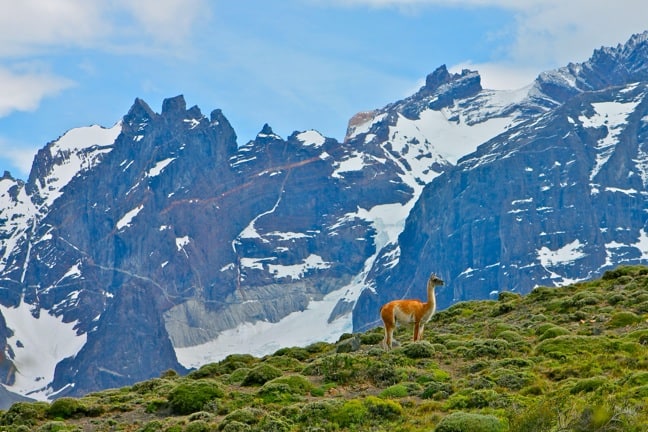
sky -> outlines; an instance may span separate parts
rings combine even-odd
[[[138,96],[159,113],[163,99],[183,94],[189,108],[196,104],[207,117],[213,109],[221,109],[237,132],[239,146],[254,138],[266,122],[281,136],[312,129],[342,141],[349,120],[356,112],[379,108],[413,94],[423,83],[427,75],[443,64],[456,73],[465,68],[480,71],[484,89],[517,89],[531,83],[540,72],[587,60],[597,48],[625,43],[631,35],[648,30],[644,0],[337,0],[20,0],[0,0],[0,173],[10,171],[15,178],[27,179],[35,153],[70,129],[95,124],[110,128],[124,116]]]

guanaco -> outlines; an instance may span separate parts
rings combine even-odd
[[[444,285],[444,281],[432,273],[427,284],[427,303],[414,299],[394,300],[383,305],[380,312],[384,325],[385,336],[382,342],[383,348],[387,350],[392,348],[393,333],[397,322],[404,323],[414,323],[414,329],[413,340],[417,341],[422,339],[424,326],[431,318],[436,310],[435,287]]]

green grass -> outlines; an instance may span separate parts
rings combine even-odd
[[[648,267],[630,266],[608,271],[601,279],[555,288],[539,287],[527,296],[502,292],[497,300],[462,302],[436,314],[426,327],[425,340],[412,344],[412,328],[400,327],[395,334],[401,345],[388,353],[381,349],[382,329],[375,329],[359,335],[360,351],[336,353],[336,344],[318,343],[305,347],[284,348],[263,358],[233,354],[220,362],[207,364],[183,377],[170,370],[156,378],[128,387],[97,392],[78,399],[65,398],[49,403],[17,403],[0,414],[0,431],[163,431],[167,432],[216,431],[332,431],[453,432],[472,431],[501,432],[615,431],[646,432],[648,421],[648,292]]]

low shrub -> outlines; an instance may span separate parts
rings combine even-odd
[[[351,426],[365,423],[368,419],[369,412],[366,406],[359,400],[353,399],[345,401],[345,402],[331,413],[331,419],[342,428],[347,428]]]
[[[309,422],[312,424],[317,424],[329,421],[331,417],[341,404],[341,402],[333,400],[322,400],[305,404],[301,409],[298,418],[299,421],[304,422]]]
[[[367,374],[370,380],[378,387],[384,387],[396,384],[400,381],[397,369],[394,365],[385,362],[377,361],[370,364],[367,370]]]
[[[459,412],[454,412],[443,418],[433,431],[436,432],[504,432],[508,429],[506,423],[502,421],[498,418],[492,415],[485,415],[473,413]]]
[[[282,376],[282,372],[277,368],[268,364],[260,364],[251,369],[247,374],[241,383],[242,386],[260,386],[273,379]]]
[[[609,381],[604,377],[594,377],[578,380],[574,386],[570,390],[570,394],[586,393],[594,391],[603,386]]]
[[[257,425],[266,414],[264,410],[258,408],[246,407],[244,408],[238,409],[227,415],[223,420],[220,426],[222,430],[222,428],[231,423],[237,424],[238,423],[248,425]]]
[[[429,342],[425,341],[420,341],[418,342],[410,343],[406,345],[402,348],[402,352],[409,358],[414,359],[427,358],[432,357],[435,351],[433,346]]]
[[[321,375],[326,382],[334,382],[340,384],[347,384],[357,380],[361,380],[367,378],[367,362],[353,355],[344,353],[324,356],[303,369],[302,373],[310,376]]]
[[[47,416],[51,418],[69,419],[76,416],[84,414],[85,410],[79,399],[73,398],[63,397],[52,402],[47,412]]]
[[[298,371],[303,369],[303,365],[301,361],[289,356],[273,356],[266,359],[263,363],[276,367],[281,370],[286,371]]]
[[[504,368],[494,370],[489,376],[497,385],[512,390],[519,390],[531,384],[535,381],[535,377],[530,372],[513,370]]]
[[[571,334],[572,333],[568,330],[562,327],[556,326],[554,326],[547,329],[540,335],[538,340],[540,341],[557,337],[559,336]]]
[[[397,401],[380,399],[374,396],[368,396],[363,402],[367,409],[368,413],[373,419],[380,420],[385,419],[389,421],[397,420],[399,418],[403,415],[403,408]]]
[[[289,348],[282,348],[276,351],[272,356],[284,356],[293,358],[297,360],[302,361],[306,360],[310,357],[310,353],[305,348],[297,347],[291,347]]]
[[[186,377],[193,379],[198,379],[210,377],[215,377],[229,372],[225,372],[226,367],[224,367],[217,363],[210,363],[202,366],[197,370],[190,372]]]
[[[507,341],[507,342],[511,343],[522,342],[524,341],[524,337],[518,333],[514,331],[510,330],[505,330],[496,335],[498,336],[497,337]]]
[[[257,394],[266,403],[270,403],[293,402],[299,400],[300,398],[299,394],[294,393],[288,384],[279,382],[270,381],[263,385]]]
[[[429,382],[423,391],[420,395],[421,398],[426,399],[443,400],[448,398],[453,392],[453,388],[452,384],[448,383],[438,382]]]
[[[636,324],[642,321],[641,317],[634,313],[629,311],[620,311],[622,312],[615,313],[610,319],[607,324],[608,327],[613,328],[618,328]]]
[[[241,384],[246,377],[249,373],[250,369],[246,367],[242,367],[242,368],[237,369],[230,374],[229,375],[224,381],[228,384]]]
[[[185,415],[203,410],[204,405],[212,399],[221,398],[224,396],[224,392],[215,382],[208,380],[202,380],[198,381],[188,381],[177,386],[171,391],[168,398],[169,406],[174,414]]]
[[[258,425],[257,430],[265,432],[287,432],[291,431],[291,426],[286,420],[276,416],[270,415],[265,415],[261,420]]]
[[[73,425],[69,425],[62,421],[49,421],[41,426],[38,430],[40,432],[82,432],[82,430],[79,426]]]
[[[230,373],[241,367],[250,367],[260,360],[249,354],[232,354],[229,355],[218,363],[218,368],[221,374]]]
[[[396,384],[387,388],[380,392],[380,397],[385,398],[400,398],[405,397],[412,394],[409,387],[405,384]],[[414,382],[409,384],[415,384]],[[420,385],[419,388],[420,391]]]
[[[495,391],[491,389],[482,389],[476,390],[468,388],[454,394],[448,399],[447,404],[448,409],[461,409],[484,408],[490,406],[499,398],[499,394]]]
[[[474,359],[480,357],[498,358],[499,357],[507,357],[510,351],[510,344],[503,339],[477,339],[470,342],[468,345],[469,350],[467,351],[466,356],[469,359]]]
[[[193,421],[188,424],[185,428],[183,432],[211,432],[215,430],[214,426],[210,425],[210,423],[204,420],[196,420],[198,421]]]
[[[361,334],[360,336],[360,340],[362,344],[367,345],[376,345],[382,342],[384,335],[383,333],[378,333],[372,332],[374,333],[369,333]]]

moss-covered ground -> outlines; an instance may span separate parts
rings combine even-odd
[[[648,432],[648,267],[629,266],[606,272],[601,279],[555,288],[539,287],[526,296],[501,292],[498,300],[462,302],[436,314],[426,328],[423,342],[410,343],[412,328],[402,327],[395,334],[402,344],[388,353],[380,348],[382,328],[355,335],[343,335],[339,344],[317,343],[307,347],[285,348],[263,358],[235,354],[217,363],[207,364],[183,377],[170,370],[159,377],[127,387],[102,391],[79,398],[62,398],[52,402],[17,403],[0,414],[0,431],[164,431],[168,432],[233,431],[349,431],[523,432],[605,431]],[[343,344],[352,337],[361,343],[358,351],[342,352],[355,344]]]

